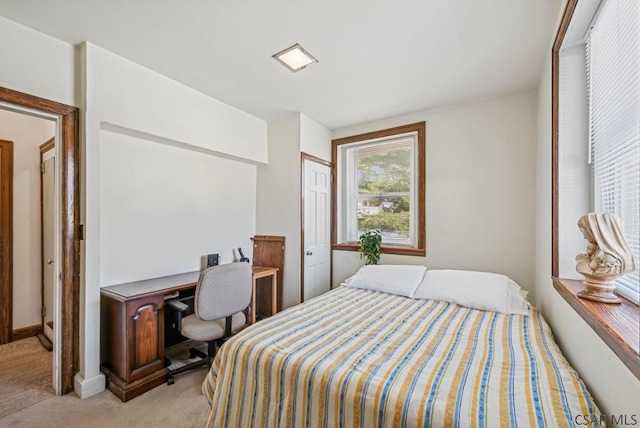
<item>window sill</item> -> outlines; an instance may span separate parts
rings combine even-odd
[[[622,297],[622,304],[618,305],[602,303],[579,298],[576,294],[585,287],[580,280],[560,279],[553,276],[554,288],[604,341],[631,371],[640,380],[640,308]]]
[[[382,254],[392,254],[401,255],[416,256],[420,256],[424,257],[426,254],[426,250],[418,248],[412,248],[392,246],[382,246]],[[332,244],[332,250],[357,251],[359,247],[358,244]]]

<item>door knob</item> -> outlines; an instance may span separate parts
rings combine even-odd
[[[306,251],[306,253],[304,253],[308,256],[311,256],[313,253],[310,251]]]
[[[52,265],[54,261],[50,259],[47,259],[47,264],[51,265],[51,263]]]

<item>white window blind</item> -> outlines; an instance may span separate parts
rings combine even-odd
[[[633,252],[636,266],[635,272],[620,277],[617,283],[618,292],[637,303],[640,299],[640,0],[604,0],[594,22],[587,35],[586,51],[589,106],[590,148],[594,185],[594,207],[596,211],[615,213],[621,218],[625,237]]]

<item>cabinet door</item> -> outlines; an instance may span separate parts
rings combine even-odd
[[[164,367],[164,319],[163,296],[152,296],[131,301],[127,303],[128,311],[128,336],[129,345],[127,351],[127,358],[129,366],[127,382],[135,380]]]

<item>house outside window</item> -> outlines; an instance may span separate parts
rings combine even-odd
[[[425,181],[425,122],[345,138],[333,141],[333,164],[336,170],[334,183],[337,197],[334,214],[335,224],[334,249],[356,250],[359,236],[366,231],[376,229],[381,231],[383,242],[383,252],[397,254],[424,255],[425,241],[424,197]]]

